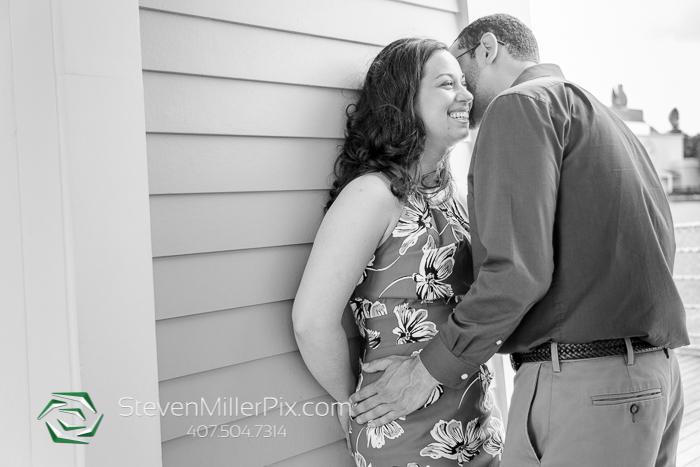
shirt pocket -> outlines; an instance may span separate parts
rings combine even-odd
[[[599,395],[592,396],[591,398],[593,406],[600,406],[624,404],[632,402],[640,402],[660,398],[662,395],[662,388],[652,388],[649,389],[631,392]]]

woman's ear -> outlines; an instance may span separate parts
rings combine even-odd
[[[484,47],[486,51],[485,56],[485,60],[487,64],[491,64],[496,58],[498,54],[499,50],[499,44],[497,39],[495,35],[491,32],[487,32],[481,37],[481,42]]]

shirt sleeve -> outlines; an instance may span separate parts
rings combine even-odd
[[[503,342],[516,328],[525,314],[549,290],[554,266],[553,253],[553,228],[566,125],[552,117],[548,103],[526,95],[512,93],[498,96],[488,109],[478,135],[470,172],[473,189],[473,210],[471,222],[474,241],[472,246],[477,274],[476,281],[435,337],[421,353],[420,358],[431,375],[448,387],[463,388],[468,377],[479,371],[479,367],[495,354]]]

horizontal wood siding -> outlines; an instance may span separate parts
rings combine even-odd
[[[211,409],[218,398],[238,398],[239,402],[262,403],[266,396],[291,402],[322,396],[325,392],[310,376],[298,351],[283,354],[208,371],[166,381],[161,384],[160,402],[162,407],[169,403],[178,402],[200,402],[203,397]],[[236,414],[228,411],[211,415],[190,411],[189,416],[174,416],[169,413],[163,418],[163,427],[162,432],[164,441],[183,436],[192,424],[202,424],[206,425],[226,423],[245,419],[245,412]]]
[[[294,403],[331,403],[331,399],[309,374],[296,347],[291,322],[292,303],[318,226],[338,146],[342,143],[345,111],[368,66],[380,48],[397,38],[418,35],[449,42],[455,37],[460,13],[457,0],[296,0],[263,0],[252,2],[221,0],[141,0],[141,33],[146,119],[161,408],[167,404],[206,401],[210,407],[221,397],[255,404],[271,397]],[[163,461],[166,467],[201,465],[353,466],[335,416],[293,416],[276,411],[264,415],[225,414],[177,416],[170,412],[162,417]],[[229,424],[254,428],[256,424],[284,426],[287,436],[222,438],[188,436],[191,426]],[[352,349],[361,343],[350,316],[343,323]]]
[[[452,13],[458,13],[460,12],[457,0],[395,0],[397,1],[410,4],[422,6],[426,8],[432,8],[434,9]]]
[[[329,463],[329,459],[344,459],[349,454],[345,440],[341,440],[334,443],[329,444],[322,447],[281,461],[270,465],[270,467],[298,467],[321,466],[334,465]]]
[[[292,191],[281,192],[224,193],[206,194],[168,195],[152,197],[151,204],[153,251],[154,256],[164,256],[234,250],[285,245],[303,244],[312,242],[322,217],[326,191]]]
[[[344,93],[334,89],[274,83],[224,79],[201,76],[179,75],[157,72],[143,72],[146,112],[146,127],[148,132],[223,135],[243,135],[321,138],[340,138],[343,134],[343,112],[350,102],[351,92]]]
[[[368,65],[381,48],[377,46],[264,29],[258,27],[149,11],[142,11],[142,38],[149,46],[143,53],[143,70],[163,71],[250,80],[338,88],[356,89],[363,76],[361,65]]]
[[[326,190],[329,184],[329,175],[332,171],[333,156],[342,140],[335,139],[281,138],[239,136],[176,135],[149,134],[147,140],[149,167],[149,188],[151,194],[204,193],[229,192],[311,190]]]
[[[217,425],[233,422],[247,423],[246,419],[251,413],[228,410],[223,404],[230,399],[236,403],[227,407],[242,407],[242,403],[261,404],[270,398],[286,401],[290,404],[321,396],[327,394],[310,375],[298,351],[288,352],[205,371],[160,382],[160,399],[161,409],[164,413],[162,420],[162,440],[166,441],[185,436],[192,425]],[[195,402],[198,407],[202,399],[207,403],[209,414],[190,407],[189,412],[173,412],[168,408],[178,401],[184,405],[189,402]],[[355,348],[360,342],[356,338],[349,341],[350,348]],[[228,345],[221,349],[213,349],[218,353],[226,352]],[[221,399],[219,407],[214,411],[217,399]]]
[[[297,347],[291,324],[292,299],[283,301],[187,316],[174,319],[159,320],[156,324],[156,330],[159,349],[159,377],[161,381],[171,379],[294,351]],[[347,335],[351,338],[357,337],[359,332],[351,316],[345,315],[343,324]],[[265,345],[250,345],[250,342],[265,342]],[[352,340],[351,345],[357,344]]]
[[[383,46],[398,38],[412,36],[429,36],[446,42],[454,40],[458,31],[455,13],[425,6],[454,5],[454,2],[435,0],[420,1],[421,5],[385,0],[263,0],[249,1],[211,0],[139,0],[142,8],[176,13],[259,27],[268,30],[276,30],[374,45]]]
[[[154,259],[154,280],[156,311],[156,319],[170,318],[290,299],[294,297],[312,245],[291,245],[289,246],[165,257]]]
[[[321,416],[303,416],[281,415],[277,410],[264,416],[260,415],[247,418],[243,421],[228,423],[229,430],[233,424],[240,429],[247,427],[252,432],[251,436],[241,436],[236,438],[202,437],[185,436],[163,443],[163,466],[260,466],[267,465],[320,448],[343,438],[343,433],[335,415]],[[298,401],[294,409],[298,410],[305,403],[311,404],[309,410],[333,403],[333,399],[326,394],[309,400]],[[269,438],[253,435],[260,425],[284,428],[286,435]],[[334,458],[327,458],[313,466],[343,466],[350,467],[355,465],[348,455]],[[269,383],[278,385],[282,383],[279,378],[272,378]],[[343,452],[335,450],[328,453],[335,456]],[[199,417],[204,420],[209,417]]]

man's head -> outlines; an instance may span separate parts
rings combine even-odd
[[[466,78],[468,90],[474,95],[474,103],[470,118],[472,129],[479,125],[486,109],[495,96],[510,87],[524,69],[539,63],[539,54],[537,42],[531,30],[517,18],[504,14],[496,14],[477,19],[462,31],[449,50],[458,60]]]

